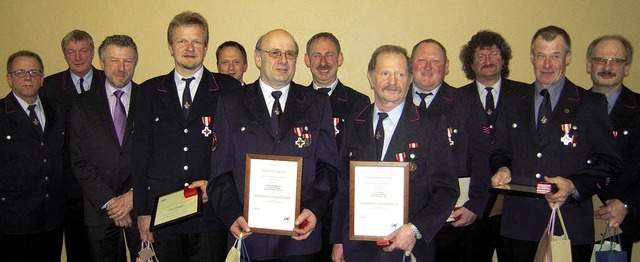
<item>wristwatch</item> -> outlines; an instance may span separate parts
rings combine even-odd
[[[409,225],[411,228],[413,232],[416,239],[418,240],[422,239],[422,236],[418,229],[414,224],[410,223],[409,224]]]

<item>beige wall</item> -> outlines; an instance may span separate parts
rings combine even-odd
[[[439,40],[448,50],[451,63],[446,81],[455,86],[467,84],[458,57],[460,48],[478,30],[489,29],[501,33],[513,47],[510,78],[532,83],[533,76],[528,54],[530,38],[537,29],[552,24],[562,27],[568,31],[573,41],[573,60],[568,70],[568,77],[581,86],[590,87],[590,80],[585,71],[585,50],[591,40],[603,34],[622,34],[640,49],[640,1],[632,0],[592,1],[564,0],[513,1],[495,0],[435,1],[431,0],[395,1],[386,0],[352,1],[337,0],[323,1],[246,0],[226,1],[213,0],[197,1],[149,1],[127,0],[85,1],[1,0],[0,5],[0,59],[3,64],[11,53],[21,49],[27,49],[40,53],[45,63],[45,74],[49,75],[67,68],[60,49],[60,39],[75,27],[92,33],[97,46],[109,34],[127,34],[133,37],[139,46],[140,60],[134,80],[139,83],[151,77],[169,72],[173,67],[173,61],[167,50],[166,29],[171,18],[180,11],[191,10],[202,13],[210,24],[210,49],[204,65],[215,71],[215,48],[223,41],[235,39],[251,51],[259,35],[273,28],[284,28],[292,33],[302,49],[310,36],[320,31],[330,31],[340,39],[346,61],[339,72],[339,79],[366,94],[373,95],[365,78],[366,65],[373,50],[381,44],[397,44],[409,49],[418,41],[427,38]],[[310,73],[300,56],[294,81],[305,85],[311,82]],[[636,91],[640,91],[640,65],[635,65],[625,83]],[[257,78],[259,72],[250,58],[250,66],[244,81],[251,82]],[[5,81],[0,86],[0,96],[4,97],[9,90]],[[99,66],[97,53],[93,64]]]

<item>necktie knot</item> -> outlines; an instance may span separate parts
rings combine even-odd
[[[547,98],[549,95],[549,93],[547,89],[542,89],[539,94],[544,97]]]
[[[27,109],[31,112],[33,112],[35,110],[36,104],[31,104],[33,105],[29,105]]]
[[[323,92],[321,93],[328,94],[331,90],[331,88],[318,88],[318,91]]]
[[[79,80],[79,85],[81,92],[85,92],[85,89],[83,83],[84,83],[84,79],[82,78],[81,78]]]
[[[114,91],[113,95],[114,93],[114,95],[117,99],[121,99],[121,98],[124,94],[125,92],[121,90],[117,90],[115,91]]]
[[[274,99],[279,100],[280,96],[281,98],[282,92],[280,91],[273,91],[271,94]]]
[[[188,88],[189,87],[191,82],[195,79],[195,77],[191,77],[189,78],[182,78],[181,80],[186,82],[185,87],[186,88]]]
[[[421,100],[425,101],[424,100],[429,96],[431,96],[434,94],[430,92],[429,93],[415,92],[420,96]]]
[[[485,90],[490,93],[492,92],[493,88],[494,87],[486,87]]]
[[[378,113],[378,115],[380,120],[378,121],[382,121],[388,117],[388,113],[383,113],[382,112]]]

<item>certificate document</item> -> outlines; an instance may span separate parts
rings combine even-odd
[[[193,217],[200,216],[202,213],[202,194],[199,189],[196,189],[195,193],[191,194],[186,194],[184,189],[180,190],[156,197],[155,208],[152,214],[150,229],[152,231],[186,220]]]
[[[295,220],[300,212],[301,176],[302,172],[302,157],[282,156],[247,154],[246,161],[245,187],[244,194],[244,216],[253,232],[282,235],[297,235],[293,230],[295,226]]]
[[[409,170],[409,162],[404,162],[350,161],[350,240],[367,240],[374,241],[381,240],[389,234],[408,222]]]

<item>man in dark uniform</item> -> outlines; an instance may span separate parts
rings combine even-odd
[[[483,211],[488,197],[485,180],[489,180],[488,172],[481,172],[488,169],[487,164],[488,152],[484,145],[488,144],[489,137],[482,133],[482,120],[484,113],[480,108],[473,106],[471,96],[466,96],[458,89],[452,87],[443,80],[448,73],[449,62],[444,46],[434,39],[426,39],[416,44],[412,50],[411,59],[414,76],[411,95],[407,95],[407,101],[412,103],[430,112],[446,116],[449,141],[455,165],[454,169],[459,181],[460,194],[455,207],[446,223],[435,237],[436,261],[460,261],[468,252],[461,252],[461,250],[469,249],[474,245],[463,240],[469,236],[470,226]]]
[[[474,132],[481,132],[489,138],[487,143],[482,146],[482,151],[491,152],[495,146],[495,127],[502,105],[501,101],[502,97],[515,95],[517,91],[523,90],[526,84],[508,79],[509,71],[509,62],[511,58],[511,49],[509,45],[500,34],[490,31],[480,31],[472,37],[462,49],[460,59],[463,64],[462,68],[467,78],[474,81],[459,89],[464,95],[470,98],[470,106],[475,107],[485,112],[481,115],[482,129]],[[490,171],[487,159],[479,163],[482,167],[485,179],[477,180],[481,184],[475,192],[482,201],[472,209],[477,219],[472,225],[469,234],[462,239],[458,239],[465,250],[462,261],[492,261],[494,250],[497,250],[497,256],[500,261],[504,261],[500,229],[500,215],[488,217],[490,210],[496,198],[496,195],[489,195],[488,189],[490,185]],[[459,247],[452,252],[461,252]]]
[[[575,85],[565,77],[565,71],[571,59],[571,41],[565,30],[555,26],[548,26],[538,30],[532,39],[530,56],[536,79],[521,95],[502,98],[506,110],[500,111],[496,133],[497,146],[491,155],[492,185],[502,185],[510,183],[535,186],[540,182],[548,182],[557,184],[558,192],[546,194],[546,200],[512,195],[504,195],[501,234],[509,244],[507,261],[533,261],[540,238],[547,225],[551,212],[551,203],[560,204],[568,235],[571,239],[571,253],[574,261],[590,261],[594,233],[592,196],[595,192],[597,183],[614,177],[621,165],[620,155],[613,137],[611,125],[606,113],[606,100],[602,95],[589,92]],[[556,227],[556,235],[562,234],[562,227]]]
[[[0,252],[4,261],[60,261],[62,242],[62,225],[65,197],[65,187],[63,175],[65,118],[64,113],[38,94],[44,77],[42,59],[36,54],[29,51],[20,51],[11,55],[7,62],[7,81],[12,91],[4,98],[0,100]]]
[[[92,66],[94,55],[94,42],[91,36],[87,32],[75,29],[64,36],[61,42],[61,46],[64,57],[69,67],[68,69],[49,76],[44,79],[43,86],[40,90],[40,95],[61,108],[67,117],[69,108],[77,95],[91,90],[95,87],[104,84],[105,79],[104,72]],[[84,222],[84,207],[81,188],[71,170],[70,163],[65,163],[65,181],[67,189],[64,224],[65,246],[67,257],[70,262],[77,261],[87,261],[91,259],[88,242],[88,232]],[[68,154],[68,149],[65,149],[65,154]]]
[[[203,192],[203,202],[207,202],[206,186],[211,167],[211,149],[217,138],[209,132],[212,127],[218,96],[223,90],[236,87],[240,84],[230,76],[211,72],[203,66],[209,39],[208,23],[200,14],[188,11],[175,15],[168,28],[167,37],[169,50],[175,61],[175,69],[168,74],[150,79],[141,85],[139,97],[136,101],[136,113],[134,117],[133,152],[134,215],[137,219],[142,242],[155,241],[155,250],[159,260],[172,261],[224,261],[226,250],[226,242],[227,230],[210,205],[203,205],[201,216],[151,232],[149,232],[155,197],[182,189],[186,184],[191,188],[201,188]]]
[[[313,80],[309,87],[329,95],[333,114],[333,120],[335,136],[338,146],[342,136],[340,130],[342,130],[347,116],[352,113],[361,111],[365,107],[371,103],[369,97],[343,84],[337,77],[338,68],[343,64],[343,56],[339,41],[333,34],[326,32],[321,32],[311,37],[306,46],[306,53],[304,57],[305,64],[310,68]],[[323,243],[321,252],[317,256],[317,261],[326,261],[330,260],[332,246],[330,242],[331,209],[330,208],[322,218],[322,239]]]
[[[253,261],[315,261],[315,255],[321,248],[321,232],[315,228],[321,226],[320,219],[325,213],[336,190],[337,170],[335,161],[337,153],[329,98],[325,95],[291,81],[295,73],[296,59],[298,55],[298,46],[293,37],[285,30],[277,29],[269,32],[259,38],[254,53],[254,60],[260,71],[259,79],[243,88],[222,95],[214,122],[214,131],[218,138],[218,145],[212,156],[212,175],[210,179],[209,194],[211,202],[232,234],[237,238],[242,231],[245,235],[251,231],[242,211],[245,188],[245,162],[247,153],[294,156],[303,157],[300,208],[300,215],[295,218],[295,231],[298,235],[293,237],[277,235],[252,233],[243,241]]]
[[[339,163],[341,174],[339,193],[335,200],[333,218],[335,222],[332,231],[332,237],[339,241],[334,246],[332,257],[334,261],[402,261],[406,253],[412,253],[418,261],[435,261],[435,253],[433,239],[451,213],[459,193],[447,133],[446,117],[425,110],[406,100],[412,77],[406,50],[400,47],[387,45],[375,49],[368,66],[368,80],[374,92],[375,103],[349,118],[345,130],[345,138],[342,142]],[[402,162],[411,162],[409,184],[408,223],[400,226],[386,237],[392,243],[383,248],[377,246],[375,241],[359,241],[349,240],[349,193],[356,189],[350,187],[349,178],[349,164],[351,160]]]
[[[623,232],[621,236],[623,250],[627,252],[630,262],[633,242],[640,239],[640,182],[640,95],[632,91],[623,84],[623,80],[630,73],[633,56],[633,48],[631,44],[625,37],[617,35],[609,35],[600,37],[591,42],[587,50],[586,59],[586,68],[591,77],[593,86],[590,91],[603,94],[607,97],[608,105],[608,113],[613,125],[614,137],[619,146],[623,161],[623,165],[618,178],[610,184],[606,182],[598,185],[601,190],[598,194],[601,199],[605,200],[606,206],[595,211],[596,218],[607,220],[610,226],[621,228]]]

